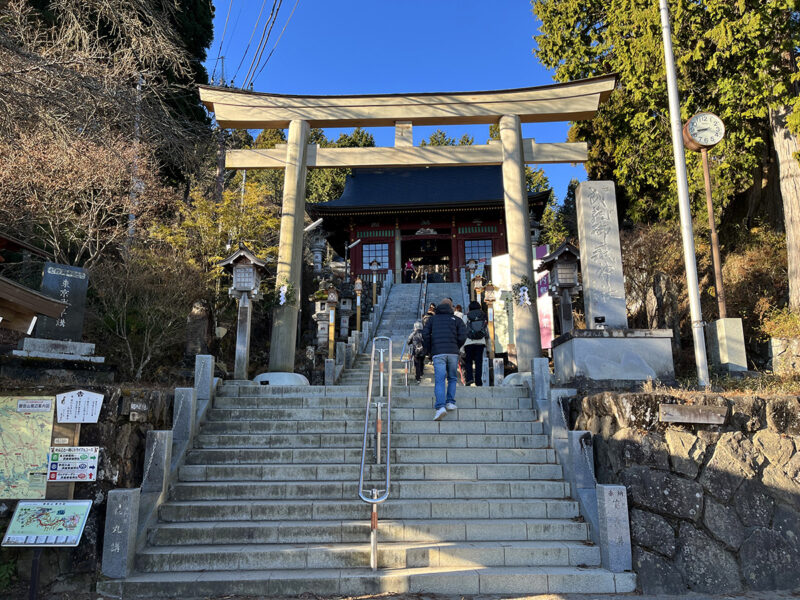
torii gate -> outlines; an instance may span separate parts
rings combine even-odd
[[[512,281],[533,280],[531,243],[524,173],[525,163],[585,163],[588,151],[586,143],[539,143],[521,137],[522,122],[572,121],[590,119],[616,86],[615,74],[561,84],[504,90],[471,92],[334,96],[308,96],[269,94],[200,85],[200,98],[209,111],[213,112],[220,127],[254,129],[289,128],[288,144],[265,150],[234,150],[226,153],[226,169],[285,169],[277,276],[277,284],[294,283],[295,299],[274,310],[269,369],[273,372],[293,372],[301,278],[306,174],[308,168],[327,168],[483,165],[502,165],[506,232]],[[412,143],[412,125],[499,124],[501,142],[470,146],[414,147]],[[307,144],[310,127],[358,127],[395,126],[395,147],[324,148]],[[514,324],[519,369],[524,372],[533,357],[540,357],[541,343],[534,293],[532,310],[517,311]]]

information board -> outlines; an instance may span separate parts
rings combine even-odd
[[[52,501],[20,501],[17,506],[2,542],[2,546],[29,547],[55,546],[66,547],[77,546],[81,538],[93,500],[54,500]]]
[[[53,423],[54,402],[52,397],[0,397],[0,474],[0,499],[44,499],[46,490],[47,458],[52,433]]]
[[[99,452],[100,447],[50,447],[47,482],[84,482],[93,481],[96,477]]]
[[[104,396],[105,395],[82,390],[75,390],[65,393],[56,395],[57,419],[59,423],[97,423]]]

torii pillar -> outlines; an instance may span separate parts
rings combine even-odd
[[[310,128],[308,122],[303,120],[291,120],[289,127],[281,217],[276,286],[278,288],[285,284],[290,284],[291,297],[287,296],[287,304],[275,306],[273,317],[273,326],[271,335],[269,372],[293,372],[297,337],[297,327],[300,302],[304,225],[308,137]]]
[[[530,369],[531,359],[541,357],[541,341],[538,317],[537,292],[532,269],[533,261],[527,188],[525,182],[525,177],[520,116],[516,115],[503,115],[499,122],[500,135],[503,153],[502,168],[506,233],[510,265],[510,275],[512,283],[519,283],[525,278],[531,283],[529,293],[531,303],[529,307],[515,306],[513,319],[518,371],[526,372]]]

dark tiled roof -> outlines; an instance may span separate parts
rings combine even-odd
[[[347,179],[342,196],[334,201],[306,205],[310,214],[327,214],[339,212],[358,212],[363,209],[379,207],[384,208],[438,207],[464,205],[502,205],[504,197],[501,166],[466,166],[462,167],[441,167],[390,169],[355,169]],[[529,194],[531,199],[540,195],[545,199],[549,196],[549,192]]]

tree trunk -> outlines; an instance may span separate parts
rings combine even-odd
[[[778,162],[780,189],[783,202],[784,218],[786,234],[790,306],[791,310],[800,313],[800,163],[794,155],[800,150],[797,137],[788,130],[786,120],[789,113],[789,107],[783,106],[770,109],[770,121],[772,138]]]

